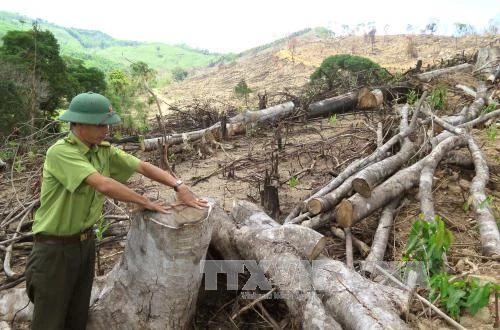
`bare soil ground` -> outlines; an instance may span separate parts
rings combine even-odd
[[[309,77],[326,57],[343,53],[361,56],[371,59],[394,74],[402,73],[415,66],[417,59],[422,60],[422,68],[435,67],[458,56],[471,56],[480,48],[499,44],[500,40],[497,36],[469,36],[460,38],[424,35],[409,36],[403,35],[394,36],[377,36],[373,49],[370,43],[366,42],[363,37],[357,36],[342,37],[327,39],[312,36],[308,38],[296,40],[294,48],[285,43],[260,52],[250,53],[232,62],[219,65],[212,68],[201,68],[192,70],[186,80],[175,83],[159,92],[166,102],[189,101],[194,98],[211,98],[219,101],[221,106],[230,103],[236,103],[243,107],[245,104],[234,96],[233,89],[240,80],[244,79],[253,92],[249,97],[248,104],[250,108],[257,107],[258,101],[257,94],[266,92],[273,96],[284,92],[292,94],[296,93],[309,81]]]

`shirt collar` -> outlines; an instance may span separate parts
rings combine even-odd
[[[98,147],[94,145],[90,148],[84,143],[71,131],[70,131],[68,135],[65,139],[65,141],[76,146],[81,153],[84,154],[88,153],[91,149],[93,152],[97,151]]]

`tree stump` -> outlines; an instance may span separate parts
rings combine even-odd
[[[128,234],[126,246],[121,260],[105,278],[96,298],[89,311],[89,323],[87,329],[183,329],[187,328],[194,314],[199,288],[202,278],[200,263],[204,258],[210,241],[212,222],[210,215],[211,208],[202,210],[180,206],[169,214],[160,214],[147,211],[138,213],[133,220]]]

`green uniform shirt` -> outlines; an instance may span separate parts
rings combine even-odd
[[[67,138],[58,141],[48,149],[43,169],[43,178],[41,190],[41,204],[36,213],[32,231],[36,233],[42,233],[52,235],[71,235],[76,234],[94,225],[101,215],[104,202],[104,195],[98,192],[92,187],[85,183],[85,179],[91,174],[96,172],[124,183],[135,171],[140,163],[139,159],[111,145],[106,141],[97,146],[88,147],[77,138],[71,131]]]

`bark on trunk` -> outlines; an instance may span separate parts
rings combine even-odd
[[[408,142],[403,145],[401,150],[396,154],[370,166],[359,172],[354,178],[352,183],[354,191],[366,198],[370,197],[372,191],[377,184],[397,171],[402,165],[408,161],[415,151],[415,146],[412,142]]]
[[[310,104],[308,109],[307,118],[325,117],[329,116],[334,113],[343,113],[350,110],[354,109],[356,107],[358,100],[357,98],[358,92],[351,92],[346,94],[327,99]]]
[[[472,182],[470,190],[472,201],[472,207],[477,216],[480,232],[482,249],[485,256],[495,256],[500,257],[500,234],[495,219],[492,214],[490,205],[488,205],[484,191],[485,187],[489,180],[489,173],[487,164],[479,148],[471,136],[468,140],[468,146],[471,153],[475,168],[476,174]]]
[[[335,190],[321,197],[317,197],[310,200],[307,204],[308,211],[313,215],[325,212],[333,209],[349,192],[352,188],[366,198],[370,197],[372,189],[375,185],[395,172],[412,156],[415,149],[415,144],[409,142],[395,155],[370,165],[356,174],[350,177],[346,180]]]
[[[29,300],[25,288],[13,288],[6,290],[0,291],[0,320],[11,322],[15,319],[17,321],[22,322],[31,321],[32,314],[33,310],[33,305]]]
[[[401,329],[408,328],[399,316],[406,307],[406,296],[402,291],[376,284],[362,277],[353,270],[348,269],[343,263],[329,259],[322,255],[312,263],[312,268],[305,266],[303,262],[312,254],[322,235],[305,227],[290,224],[281,226],[253,204],[243,201],[237,201],[231,214],[234,220],[229,219],[221,209],[216,216],[220,220],[214,227],[212,242],[223,256],[234,255],[234,249],[245,259],[269,261],[268,273],[273,283],[277,284],[280,292],[295,292],[294,298],[285,301],[298,326],[305,328],[340,328],[331,315],[346,329],[385,329],[389,327]],[[230,238],[229,243],[224,238]]]
[[[363,264],[363,270],[374,274],[375,265],[384,260],[385,253],[388,241],[393,224],[394,220],[394,213],[401,199],[402,198],[397,198],[385,206],[380,217],[379,221],[373,240],[370,251]]]
[[[428,82],[434,78],[449,74],[461,72],[472,72],[472,70],[474,66],[470,64],[465,63],[467,64],[462,64],[455,66],[431,71],[415,75],[415,77],[422,81],[427,82]]]
[[[477,56],[477,58],[474,69],[474,73],[483,74],[488,77],[488,81],[491,75],[496,73],[498,71],[500,59],[500,47],[496,46],[497,47],[484,47],[479,49]]]
[[[139,213],[132,222],[122,259],[101,283],[101,290],[93,294],[94,303],[91,305],[87,329],[183,329],[188,328],[195,311],[198,292],[202,277],[200,262],[205,256],[211,237],[211,224],[213,220],[208,209],[200,210],[192,208],[183,208],[166,215],[149,212]]]
[[[467,143],[465,137],[461,136],[452,136],[441,143],[426,157],[411,166],[399,171],[373,190],[370,198],[365,198],[358,194],[356,194],[348,199],[341,202],[335,210],[334,215],[336,222],[343,227],[349,227],[353,225],[385,205],[411,188],[418,182],[420,173],[426,161],[436,158],[440,159],[448,152],[454,148],[463,146]]]
[[[246,125],[250,123],[258,123],[278,120],[291,114],[295,108],[295,107],[292,101],[281,104],[258,111],[245,111],[227,120],[226,128],[229,136],[241,133],[246,130]],[[165,142],[167,145],[171,145],[189,142],[200,139],[209,131],[215,136],[222,136],[221,127],[221,123],[217,121],[217,123],[205,129],[190,132],[168,135]],[[158,147],[158,143],[161,143],[163,138],[159,137],[160,138],[146,139],[141,142],[141,149],[144,151],[149,151],[154,150]]]

